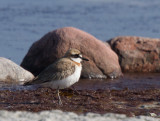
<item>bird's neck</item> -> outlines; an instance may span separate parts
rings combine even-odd
[[[81,66],[81,59],[79,58],[71,58],[71,59],[76,65]]]

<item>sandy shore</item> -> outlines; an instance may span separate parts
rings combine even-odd
[[[82,115],[78,115],[74,113],[68,112],[63,112],[59,110],[53,110],[51,111],[44,111],[37,113],[27,112],[15,111],[17,112],[4,111],[0,111],[0,120],[11,121],[99,121],[97,120],[102,121],[160,121],[160,119],[156,118],[149,117],[145,116],[131,117],[127,117],[124,115],[109,113],[103,115],[91,113],[84,114]]]

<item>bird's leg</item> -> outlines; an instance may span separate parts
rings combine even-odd
[[[59,94],[59,86],[57,89],[58,99],[58,101],[59,105],[63,105]]]
[[[72,86],[71,90],[73,87],[73,91],[75,91],[79,96],[80,93],[76,90],[74,86]]]

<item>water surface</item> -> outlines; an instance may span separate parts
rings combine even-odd
[[[160,7],[160,0],[136,0],[132,1],[124,0],[59,0],[55,1],[51,0],[26,0],[1,0],[0,5],[0,56],[10,59],[18,64],[20,64],[23,58],[27,52],[32,43],[39,39],[45,34],[52,30],[63,27],[68,26],[72,26],[78,28],[87,32],[91,34],[101,40],[104,41],[116,36],[123,35],[129,35],[142,36],[147,37],[160,38],[160,13],[159,15]]]

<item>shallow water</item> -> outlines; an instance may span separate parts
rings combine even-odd
[[[104,41],[116,36],[123,35],[129,35],[142,36],[147,37],[160,38],[160,23],[159,25],[160,17],[159,13],[160,9],[160,0],[136,0],[132,1],[124,0],[71,0],[62,0],[58,1],[48,0],[47,1],[41,0],[22,0],[13,0],[15,1],[7,0],[1,0],[0,5],[0,56],[11,59],[19,65],[27,52],[32,43],[39,39],[45,34],[50,31],[55,29],[67,26],[72,26],[83,30],[93,35],[99,39]]]
[[[158,73],[147,73],[149,74],[142,73],[144,74],[136,73],[125,73],[123,77],[116,79],[100,79],[83,79],[79,80],[79,82],[72,86],[77,90],[127,90],[141,90],[156,89],[160,89],[160,74]],[[16,83],[8,83],[0,82],[0,90],[9,90],[13,91],[20,90],[37,90],[38,87],[36,86],[21,86],[20,84]]]
[[[87,79],[82,80],[75,85],[75,88],[77,88],[77,90],[96,90],[100,89],[109,90],[126,90],[124,89],[133,90],[138,90],[155,89],[160,89],[160,74],[158,73],[153,73],[155,74],[150,73],[146,74],[131,73],[129,74],[124,74],[124,77],[122,77],[117,79],[111,80],[112,79],[102,80],[85,80]]]

